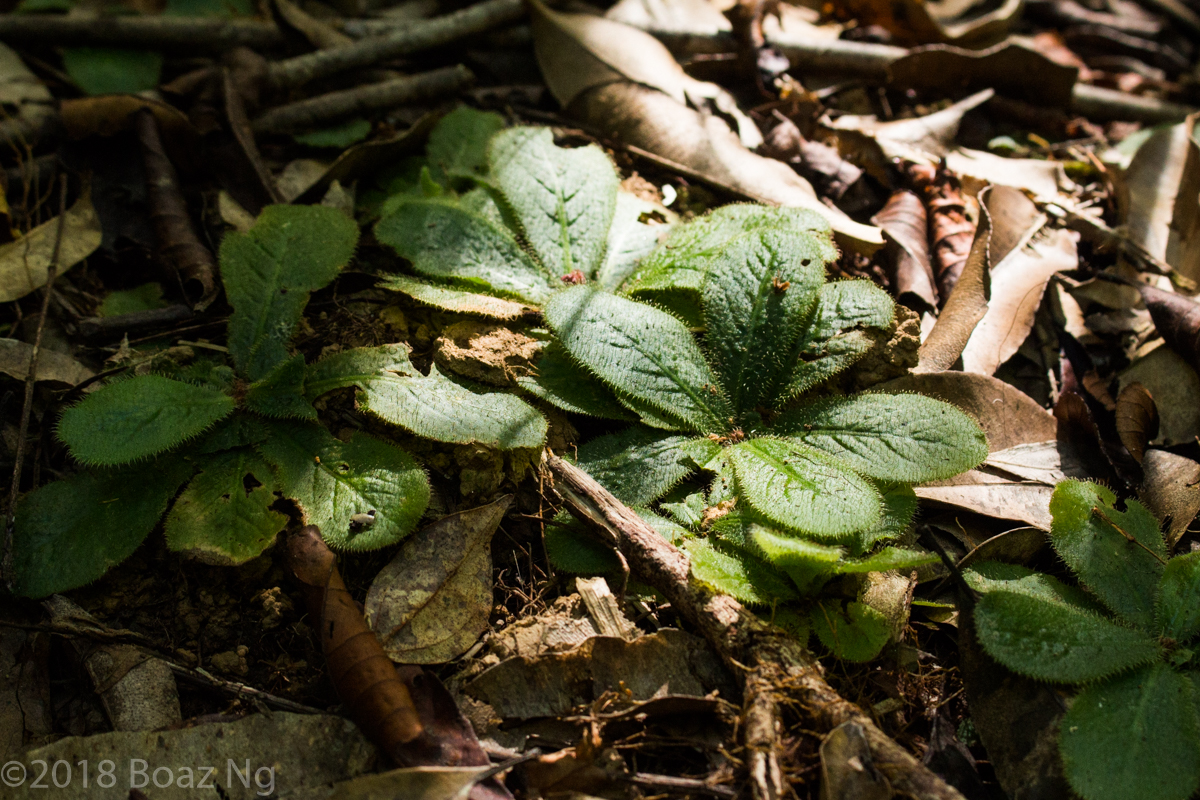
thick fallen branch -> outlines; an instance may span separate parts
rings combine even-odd
[[[367,38],[346,46],[317,51],[271,64],[269,73],[270,83],[281,88],[297,87],[313,80],[437,47],[518,19],[525,14],[523,0],[487,0],[453,13],[430,20],[413,23],[386,35]]]
[[[873,720],[856,705],[842,698],[826,681],[814,656],[795,639],[758,618],[729,596],[716,594],[690,580],[688,559],[584,471],[553,455],[545,463],[557,481],[554,487],[577,517],[595,527],[605,540],[615,540],[637,579],[661,592],[675,610],[704,636],[734,673],[745,675],[744,702],[745,742],[751,783],[757,800],[774,800],[784,795],[784,781],[778,761],[781,701],[793,701],[808,718],[810,728],[826,732],[849,720],[861,725],[866,736],[875,765],[899,795],[940,800],[962,800],[962,796],[874,724]]]
[[[226,20],[203,17],[140,16],[99,16],[95,17],[33,14],[2,14],[0,18],[0,40],[16,45],[90,46],[139,47],[158,50],[221,51],[241,45],[258,49],[276,47],[284,42],[283,34],[273,25],[250,20]]]
[[[253,130],[258,134],[295,132],[314,129],[336,120],[377,110],[392,108],[416,101],[452,96],[474,81],[474,74],[462,64],[428,72],[320,95],[305,100],[276,107],[268,111],[253,122]]]

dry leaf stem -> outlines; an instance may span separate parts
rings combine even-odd
[[[41,344],[56,277],[64,230],[66,225],[67,176],[60,175],[59,214],[54,245],[48,269],[41,309],[30,357],[18,434],[12,480],[10,490],[3,545],[0,555],[0,577],[11,590],[12,583],[12,552],[15,510],[23,469],[29,424],[31,416]]]
[[[679,614],[700,632],[734,673],[744,675],[744,721],[748,763],[755,800],[774,800],[785,795],[779,760],[780,703],[794,703],[815,730],[828,731],[849,720],[862,725],[876,767],[900,794],[919,798],[961,800],[962,796],[877,727],[872,719],[856,705],[844,699],[827,683],[815,657],[795,639],[764,622],[731,597],[717,594],[690,580],[688,559],[584,471],[553,455],[544,462],[557,481],[554,487],[577,517],[617,541],[636,578],[661,592]]]
[[[284,133],[310,130],[339,119],[372,111],[392,108],[416,101],[445,97],[457,93],[474,81],[474,74],[462,64],[413,75],[329,93],[273,108],[253,121],[253,130],[259,134]]]

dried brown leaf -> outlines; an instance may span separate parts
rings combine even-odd
[[[1136,382],[1127,385],[1122,389],[1116,401],[1115,416],[1116,429],[1121,442],[1138,463],[1142,463],[1147,445],[1157,436],[1159,424],[1158,412],[1154,399],[1142,384]]]
[[[928,245],[928,226],[925,206],[915,193],[903,189],[895,191],[882,209],[872,217],[871,221],[882,229],[887,240],[886,251],[892,266],[891,285],[900,302],[922,312],[935,311],[939,303]]]
[[[1200,510],[1200,464],[1188,458],[1158,449],[1151,449],[1146,452],[1142,464],[1144,473],[1143,480],[1138,493],[1139,497],[1158,518],[1166,524],[1165,532],[1169,546],[1174,546],[1186,532]]]

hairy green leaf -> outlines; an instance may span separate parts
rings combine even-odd
[[[974,467],[988,457],[988,445],[985,435],[974,419],[950,404],[918,394],[870,394],[824,399],[787,411],[778,418],[774,429],[829,455],[863,475],[883,480],[916,483],[947,478]]]
[[[253,414],[239,411],[219,423],[211,430],[202,436],[189,451],[199,455],[208,455],[240,447],[252,446],[265,439],[269,433],[265,421]]]
[[[16,508],[13,548],[15,594],[37,598],[73,589],[93,581],[130,556],[155,527],[179,487],[190,475],[195,467],[181,459],[168,459],[132,468],[79,473],[67,479],[49,483],[22,498]]]
[[[548,430],[545,418],[533,408],[514,396],[500,393],[477,394],[442,376],[433,365],[428,376],[421,375],[411,364],[405,344],[394,344],[371,348],[358,348],[333,355],[309,366],[306,387],[310,400],[336,388],[358,387],[357,401],[359,406],[384,420],[430,439],[461,444],[476,443],[501,449],[540,447]]]
[[[1065,584],[1050,575],[1034,571],[1024,566],[992,561],[975,563],[962,573],[969,587],[983,594],[998,589],[1052,603],[1085,609],[1103,615],[1105,611],[1101,605],[1082,589]]]
[[[1141,632],[1118,625],[1083,608],[1021,592],[998,588],[986,592],[975,607],[976,630],[981,643],[988,654],[1013,671],[1042,680],[1072,683],[1101,679],[1159,658],[1159,648],[1155,640]]]
[[[772,399],[793,365],[785,359],[794,348],[794,344],[824,282],[824,263],[820,257],[827,244],[811,236],[773,230],[765,230],[737,238],[710,260],[703,296],[707,348],[720,380],[736,413],[751,412],[766,399]]]
[[[276,481],[269,466],[252,450],[240,449],[219,454],[201,464],[201,472],[193,477],[172,508],[164,527],[167,543],[172,550],[182,551],[208,564],[237,565],[256,557],[273,544],[276,535],[288,522],[287,516],[269,508],[275,500]],[[247,476],[254,480],[253,488],[247,487]]]
[[[390,275],[381,279],[378,287],[402,293],[423,304],[449,311],[504,320],[516,320],[526,315],[531,309],[520,302],[433,284],[405,275]]]
[[[358,236],[358,228],[354,221],[335,209],[321,206],[276,205],[265,208],[253,227],[245,233],[234,232],[226,235],[220,247],[221,274],[228,300],[233,309],[228,328],[228,344],[235,366],[251,380],[259,380],[288,356],[287,345],[307,303],[309,293],[330,284],[352,257]]]
[[[895,318],[894,301],[885,291],[866,280],[851,280],[826,284],[821,288],[818,303],[789,363],[795,364],[792,374],[776,402],[781,403],[836,375],[856,362],[871,348],[872,340],[861,328],[889,329]]]
[[[707,505],[703,491],[697,491],[694,485],[684,484],[677,487],[659,502],[658,507],[680,525],[689,529],[698,528],[702,523]]]
[[[492,177],[512,209],[529,244],[552,275],[562,276],[576,270],[591,278],[600,267],[605,253],[606,241],[613,218],[620,180],[610,159],[596,144],[570,149],[555,147],[550,128],[516,127],[504,130],[491,139],[489,160]]]
[[[246,407],[267,417],[315,420],[318,415],[316,409],[305,399],[304,384],[306,367],[303,355],[297,355],[281,363],[263,378],[250,386],[247,390],[245,400]]]
[[[1163,573],[1157,600],[1158,619],[1163,634],[1178,641],[1186,641],[1200,633],[1200,552],[1192,552],[1169,559]]]
[[[234,411],[234,400],[218,389],[170,379],[159,375],[145,375],[117,381],[90,395],[64,412],[56,432],[69,447],[73,456],[82,463],[97,465],[118,465],[128,463],[166,451],[198,435]]]
[[[834,574],[836,566],[845,555],[842,547],[825,545],[803,538],[779,532],[758,524],[751,523],[745,530],[755,550],[763,555],[767,561],[787,573],[800,592],[806,594],[815,593]]]
[[[1160,663],[1085,688],[1075,699],[1061,723],[1060,745],[1066,777],[1075,791],[1086,800],[1186,800],[1200,788],[1200,721],[1197,717],[1195,688],[1189,679]]]
[[[617,194],[615,210],[607,241],[605,258],[595,276],[596,283],[605,290],[615,291],[627,280],[641,261],[651,253],[674,226],[675,216],[667,210],[627,192],[622,191]]]
[[[782,600],[796,599],[797,593],[784,576],[764,562],[741,548],[727,545],[714,545],[708,539],[687,539],[682,548],[689,557],[692,575],[700,582],[743,603],[754,605],[765,605]]]
[[[658,499],[706,461],[705,453],[718,446],[708,440],[668,433],[640,426],[632,426],[622,431],[591,440],[578,449],[578,466],[587,472],[624,503],[633,506],[645,505]]]
[[[586,532],[582,524],[567,512],[563,511],[556,516],[554,523],[546,526],[544,538],[547,556],[556,569],[572,574],[595,575],[610,575],[622,572],[622,563],[612,548],[604,545]]]
[[[680,545],[689,535],[688,529],[646,508],[634,508],[635,513],[662,537],[673,544]]]
[[[558,341],[551,341],[543,350],[538,359],[534,376],[518,376],[517,383],[525,390],[563,410],[607,419],[632,420],[638,418],[624,406],[608,386],[572,360]]]
[[[884,614],[861,602],[844,603],[834,600],[823,600],[811,612],[812,626],[821,642],[837,657],[845,660],[861,662],[869,661],[879,654],[890,638],[891,626]]]
[[[273,423],[270,437],[258,446],[260,453],[274,468],[283,494],[295,500],[302,511],[305,523],[319,526],[325,540],[332,548],[359,551],[375,549],[396,543],[414,529],[429,502],[430,487],[425,473],[408,453],[397,446],[358,432],[347,442],[338,441],[319,425]],[[362,530],[353,530],[351,516],[377,511],[373,524]]]
[[[840,574],[864,574],[872,572],[883,572],[891,570],[902,570],[907,571],[923,566],[940,562],[938,556],[927,551],[896,547],[886,547],[878,552],[860,559],[848,559],[838,563],[836,571]]]
[[[1114,509],[1115,495],[1106,488],[1090,483],[1067,481],[1058,484],[1049,503],[1052,517],[1051,542],[1057,552],[1087,587],[1118,615],[1145,630],[1154,630],[1156,593],[1166,554],[1165,545],[1157,519],[1137,501],[1127,501],[1125,513]]]
[[[800,444],[784,440],[758,438],[739,443],[730,450],[740,493],[755,511],[784,528],[820,537],[844,536],[877,524],[881,515],[881,499],[874,486],[824,454]]]
[[[869,552],[880,542],[898,539],[908,530],[912,523],[918,506],[918,500],[912,488],[905,484],[877,484],[876,488],[882,495],[882,514],[879,523],[855,534],[853,538],[845,543],[851,556],[861,556]]]
[[[705,433],[725,429],[730,414],[727,401],[717,386],[717,381],[690,332],[675,318],[652,307],[602,292],[588,286],[576,286],[555,294],[545,308],[547,322],[573,357],[619,392],[646,403],[665,416],[678,421],[679,427]]]
[[[479,111],[466,106],[460,106],[442,118],[430,133],[426,147],[426,156],[434,178],[445,185],[455,178],[484,179],[488,172],[487,155],[489,142],[493,135],[504,128],[504,119],[499,114]]]
[[[452,200],[411,198],[397,204],[393,212],[382,218],[375,226],[376,237],[412,263],[415,270],[428,277],[452,281],[470,288],[493,292],[529,303],[540,304],[549,296],[552,286],[550,276],[527,255],[510,232],[502,226]]]

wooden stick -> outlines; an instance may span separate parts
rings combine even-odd
[[[220,51],[238,46],[269,48],[282,44],[285,38],[274,25],[251,20],[227,20],[205,17],[137,16],[78,16],[30,14],[2,14],[0,18],[0,39],[13,45],[30,46],[38,45],[71,46],[89,45],[196,51]]]
[[[828,684],[815,657],[800,643],[781,630],[764,622],[729,596],[717,594],[690,579],[688,558],[584,471],[558,457],[549,456],[544,463],[556,480],[554,487],[576,517],[602,532],[602,538],[616,540],[633,573],[640,581],[658,590],[686,621],[699,631],[734,673],[745,675],[743,717],[752,789],[756,800],[776,800],[784,790],[778,758],[781,701],[794,702],[815,730],[828,731],[851,720],[863,727],[876,768],[885,775],[898,794],[929,800],[963,800],[961,795],[880,729],[863,710],[843,698]]]

